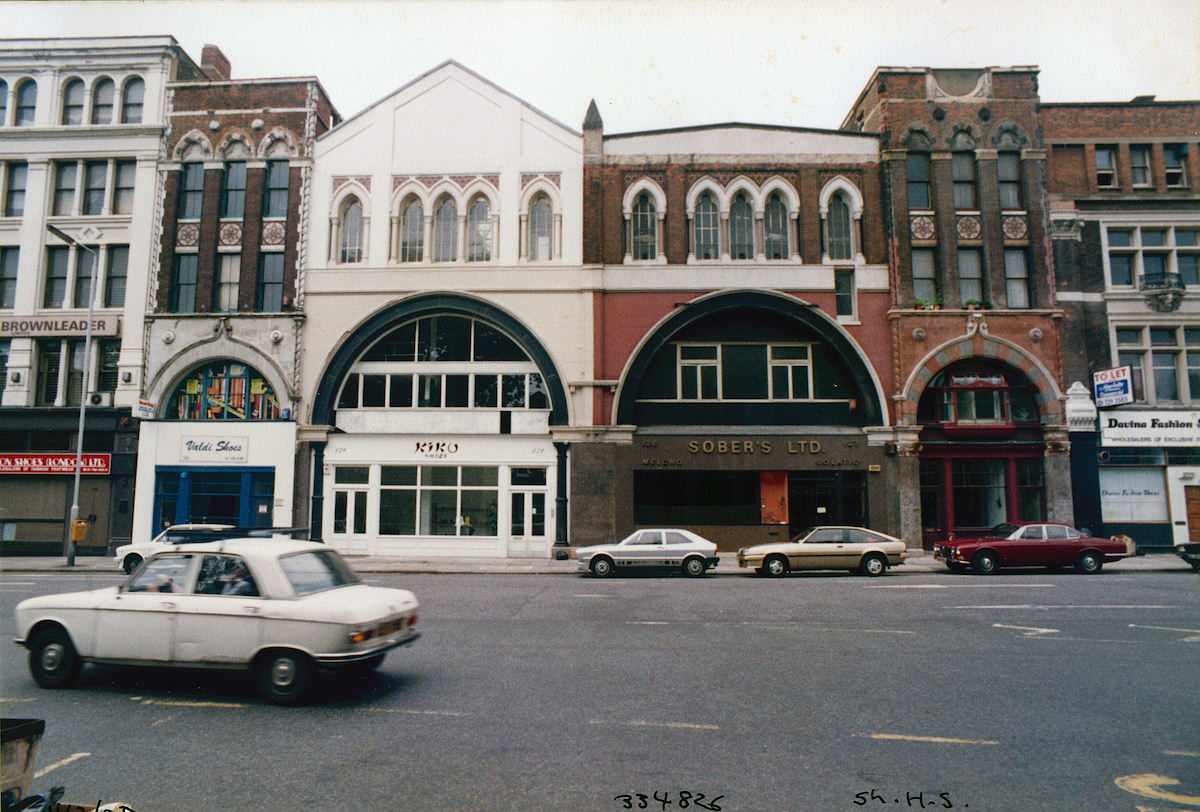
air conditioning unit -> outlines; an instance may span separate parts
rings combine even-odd
[[[113,404],[113,392],[94,392],[89,397],[89,405],[97,407],[111,407]]]

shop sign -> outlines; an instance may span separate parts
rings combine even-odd
[[[70,453],[54,454],[35,453],[27,454],[0,454],[0,474],[74,474],[76,469],[76,456]],[[82,454],[80,461],[80,473],[86,475],[108,475],[110,471],[111,455],[107,453]]]
[[[1161,522],[1170,520],[1164,472],[1161,468],[1122,468],[1101,469],[1099,473],[1102,519],[1106,523],[1123,522]]]
[[[1100,408],[1133,402],[1131,367],[1125,366],[1093,373],[1096,406]]]
[[[1103,446],[1200,446],[1200,411],[1124,411],[1103,413],[1100,418],[1101,440]]]
[[[187,462],[248,462],[248,437],[182,437],[180,460]]]
[[[85,336],[87,332],[88,318],[84,317],[62,317],[58,316],[38,317],[10,317],[0,318],[0,339],[30,337],[64,337]],[[111,315],[101,315],[92,317],[92,335],[97,336],[112,336],[118,333],[118,317]]]

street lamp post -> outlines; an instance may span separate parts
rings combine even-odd
[[[73,495],[64,547],[67,566],[74,566],[76,551],[74,535],[75,522],[79,519],[79,497],[82,461],[82,449],[83,445],[89,382],[92,368],[91,357],[93,319],[99,266],[99,256],[95,250],[83,244],[53,225],[47,224],[48,231],[75,248],[89,252],[94,256],[89,281],[88,312],[85,332],[84,365],[78,421],[76,457],[75,461]]]

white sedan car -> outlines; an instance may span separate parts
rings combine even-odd
[[[221,524],[179,524],[169,526],[149,541],[141,541],[119,546],[116,550],[114,560],[117,566],[130,574],[145,559],[162,550],[171,548],[183,541],[196,539],[197,534],[230,530],[233,526]]]
[[[367,671],[379,665],[389,650],[416,641],[418,600],[407,590],[364,585],[339,555],[323,544],[292,540],[239,538],[182,545],[153,555],[119,587],[30,598],[17,604],[18,644],[28,649],[30,674],[41,687],[56,688],[74,683],[84,662],[248,669],[264,697],[278,704],[296,704],[303,699],[316,668],[350,667]]]
[[[590,571],[594,576],[607,577],[617,568],[678,571],[692,577],[703,576],[708,569],[717,566],[716,545],[692,532],[679,529],[645,529],[636,531],[618,543],[584,547],[574,551],[581,572]]]

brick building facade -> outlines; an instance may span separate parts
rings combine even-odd
[[[297,513],[295,493],[306,494],[308,482],[297,482],[295,413],[300,396],[299,360],[302,344],[305,254],[310,240],[308,214],[314,140],[341,120],[316,78],[232,79],[230,62],[211,44],[202,51],[203,77],[169,84],[168,124],[160,166],[160,232],[149,292],[154,311],[146,319],[146,380],[142,397],[135,521],[141,537],[172,523],[215,522],[242,525],[292,525]]]
[[[1200,539],[1200,363],[1200,160],[1200,101],[1160,102],[1148,95],[1124,102],[1042,104],[1041,119],[1047,150],[1047,189],[1058,298],[1064,314],[1064,376],[1071,385],[1069,407],[1077,519],[1101,533],[1128,533],[1147,549]],[[1108,402],[1105,390],[1125,381],[1131,386],[1130,403]],[[1115,379],[1093,390],[1094,373]]]
[[[1001,521],[1022,519],[1072,521],[1071,484],[1062,391],[1060,323],[1050,259],[1045,251],[1046,217],[1043,200],[1045,156],[1038,116],[1037,70],[1022,67],[976,69],[878,68],[843,123],[843,128],[879,133],[893,299],[889,312],[898,455],[904,460],[900,477],[901,535],[928,545],[947,534],[979,532]]]

